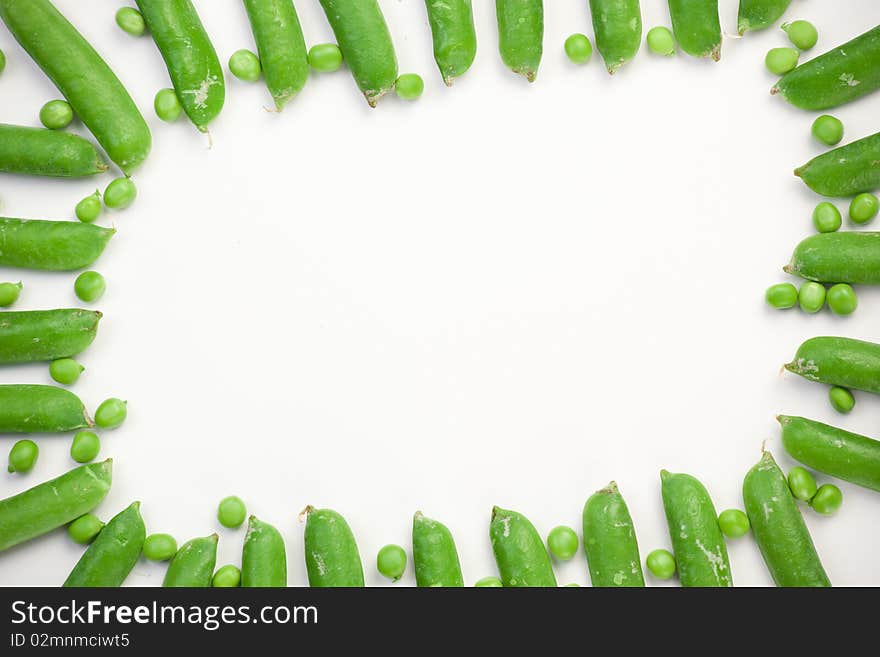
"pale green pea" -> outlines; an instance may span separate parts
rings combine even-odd
[[[97,220],[102,210],[102,196],[98,190],[94,194],[87,196],[77,203],[75,210],[76,217],[82,222],[87,223],[92,223]]]
[[[791,71],[797,67],[799,56],[798,51],[792,48],[786,47],[778,47],[770,50],[765,57],[765,63],[767,70],[776,75],[783,75]]]
[[[137,189],[133,181],[127,177],[121,177],[112,181],[108,185],[104,193],[104,203],[108,208],[115,209],[124,209],[130,206],[136,198],[137,194]]]
[[[93,302],[100,298],[106,290],[106,282],[104,278],[100,273],[93,271],[87,271],[79,275],[75,280],[74,289],[76,296],[81,300],[88,303]]]
[[[67,530],[69,537],[75,542],[79,544],[84,545],[91,543],[97,536],[104,527],[104,523],[93,514],[88,513],[81,516],[69,524]]]
[[[158,118],[165,122],[174,122],[179,118],[182,112],[182,106],[174,89],[170,88],[162,88],[156,94],[154,100],[154,110]]]
[[[803,467],[797,466],[790,470],[787,478],[789,487],[793,496],[797,499],[805,502],[809,502],[813,498],[817,491],[817,484],[812,474]]]
[[[312,69],[318,72],[334,72],[340,69],[343,63],[343,55],[339,47],[334,43],[316,44],[311,48],[308,53],[309,64]]]
[[[870,193],[861,193],[854,197],[850,205],[849,212],[849,216],[852,222],[858,224],[866,224],[875,218],[880,210],[880,202],[876,196]]]
[[[92,461],[98,456],[100,449],[100,438],[92,431],[85,430],[79,432],[75,435],[71,445],[70,452],[72,459],[79,463],[87,463]]]
[[[227,528],[236,528],[241,526],[245,521],[247,514],[245,503],[238,496],[228,496],[221,500],[218,506],[217,518],[221,525]]]
[[[127,416],[127,402],[116,398],[110,398],[101,403],[96,412],[94,420],[97,426],[106,429],[114,429],[121,425],[125,420]]]
[[[787,34],[791,42],[800,50],[808,50],[815,46],[818,40],[818,32],[814,25],[805,20],[798,20],[790,22],[783,23],[781,27]]]
[[[557,526],[550,531],[547,540],[547,544],[550,551],[557,559],[565,561],[572,559],[576,553],[579,545],[579,541],[577,533],[569,527],[565,526]]]
[[[845,388],[837,386],[832,386],[829,390],[829,399],[833,408],[840,413],[845,414],[851,412],[855,405],[855,399],[851,391]]]
[[[17,301],[20,295],[23,286],[21,282],[14,283],[8,282],[0,283],[0,307],[9,307]]]
[[[779,309],[785,309],[790,308],[796,305],[798,301],[798,291],[792,283],[780,283],[769,287],[765,293],[765,298],[768,304],[773,307]]]
[[[62,358],[51,361],[49,369],[51,378],[58,383],[65,385],[73,385],[78,379],[85,368],[79,363],[71,358]]]
[[[230,72],[237,78],[243,81],[250,82],[254,82],[260,79],[262,72],[261,64],[257,55],[251,51],[246,49],[241,49],[232,54],[229,60],[228,65]]]
[[[415,100],[421,97],[424,90],[424,81],[418,74],[408,73],[399,76],[395,84],[395,90],[399,98],[406,100]]]
[[[116,12],[115,19],[118,26],[125,32],[132,36],[142,36],[145,32],[146,27],[144,19],[142,15],[138,10],[131,7],[122,7]]]
[[[858,300],[854,289],[848,284],[841,283],[832,286],[827,292],[826,297],[826,301],[831,311],[837,315],[845,316],[853,313],[856,309],[858,305]]]
[[[51,100],[42,107],[39,114],[40,121],[47,129],[59,130],[67,127],[73,121],[74,115],[72,108],[65,100]]]
[[[14,443],[10,451],[8,459],[8,472],[13,473],[28,473],[35,465],[39,455],[39,449],[36,443],[28,439],[23,439]]]
[[[572,63],[579,64],[585,64],[589,62],[592,56],[593,49],[592,45],[587,35],[576,33],[569,36],[564,43],[564,49],[568,58]]]
[[[239,587],[241,583],[241,571],[237,566],[229,564],[223,566],[216,571],[212,579],[211,586],[215,588],[230,588]]]
[[[747,534],[750,528],[750,523],[747,515],[742,510],[736,509],[727,509],[719,514],[718,520],[720,529],[724,535],[730,538],[738,538]]]
[[[843,495],[841,490],[836,486],[832,484],[823,484],[817,491],[810,501],[811,507],[817,512],[823,515],[832,515],[838,511],[842,504],[843,500]]]
[[[811,130],[814,137],[823,144],[830,146],[834,146],[838,144],[842,141],[844,134],[844,127],[842,122],[834,116],[828,115],[821,115],[813,122]]]
[[[818,232],[823,233],[834,232],[840,229],[842,222],[842,215],[838,208],[831,202],[821,202],[815,208],[812,215],[812,219],[814,226]]]
[[[166,533],[156,533],[146,537],[143,547],[143,554],[146,559],[158,562],[169,561],[175,556],[178,550],[178,545],[176,539],[172,536]]]
[[[401,578],[405,571],[407,560],[406,551],[401,546],[390,544],[380,549],[377,556],[377,570],[384,576],[396,582]]]
[[[672,578],[676,571],[676,562],[674,556],[670,551],[663,549],[657,549],[648,554],[646,560],[646,567],[653,576],[661,580],[667,580]]]
[[[646,38],[646,42],[649,48],[653,53],[664,56],[671,56],[675,54],[675,41],[674,36],[671,30],[664,26],[657,26],[648,31]]]
[[[801,309],[808,313],[813,314],[819,312],[824,305],[826,297],[826,289],[822,284],[812,281],[807,281],[802,284],[798,293],[798,299]]]

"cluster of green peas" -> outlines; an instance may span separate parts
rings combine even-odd
[[[794,47],[779,47],[771,49],[765,57],[766,68],[775,75],[783,75],[793,70],[797,67],[801,52],[809,50],[815,46],[818,41],[818,32],[814,25],[805,20],[798,20],[782,24],[781,29],[786,32],[790,41]]]

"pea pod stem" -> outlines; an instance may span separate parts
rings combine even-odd
[[[77,355],[92,343],[97,333],[98,324],[102,316],[100,312],[77,309],[60,309],[44,311],[6,311],[0,314],[0,365],[5,364],[53,360]]]
[[[94,263],[104,250],[114,234],[115,230],[81,222],[7,218],[0,217],[0,266],[49,271],[71,271],[84,268]]]
[[[145,526],[140,513],[140,502],[134,502],[108,522],[77,563],[64,583],[63,587],[120,587],[138,561],[146,536]]]
[[[75,178],[90,176],[104,172],[109,168],[92,143],[77,135],[63,131],[4,124],[0,124],[0,172],[50,177]]]

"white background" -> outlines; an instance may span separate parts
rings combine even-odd
[[[593,491],[616,479],[634,516],[642,554],[669,544],[659,491],[659,469],[693,473],[709,487],[718,509],[741,506],[741,477],[758,460],[764,439],[786,469],[774,415],[802,414],[872,435],[880,434],[880,403],[863,393],[849,418],[830,410],[825,388],[779,372],[803,339],[825,333],[880,340],[880,293],[860,288],[861,307],[851,318],[773,311],[762,302],[765,287],[787,279],[781,270],[796,243],[811,232],[810,211],[818,201],[792,174],[792,169],[821,151],[809,134],[813,117],[767,94],[774,80],[762,67],[767,49],[787,43],[778,28],[725,41],[722,63],[654,57],[646,51],[611,79],[596,56],[587,68],[568,63],[561,46],[570,32],[592,33],[585,0],[547,1],[545,55],[538,81],[530,86],[500,64],[492,2],[475,2],[479,51],[475,67],[450,90],[443,87],[433,62],[423,2],[382,0],[404,71],[417,71],[427,79],[424,98],[413,105],[390,97],[370,111],[347,72],[316,76],[282,115],[269,113],[265,86],[228,79],[227,106],[212,127],[213,146],[186,121],[163,125],[152,112],[152,97],[169,79],[152,40],[130,38],[113,24],[119,2],[64,0],[57,3],[118,72],[153,127],[154,152],[135,177],[141,194],[132,209],[101,218],[120,230],[96,268],[107,276],[109,290],[97,306],[106,313],[95,344],[79,358],[88,368],[74,389],[92,410],[108,395],[129,399],[129,422],[104,436],[102,456],[115,457],[114,486],[97,513],[105,519],[138,498],[150,532],[172,532],[180,541],[217,531],[221,534],[219,563],[238,563],[244,530],[223,530],[214,519],[218,500],[234,493],[287,537],[290,584],[306,584],[299,511],[309,503],[344,513],[357,536],[369,585],[380,585],[374,554],[387,542],[409,546],[412,513],[418,509],[446,523],[456,536],[467,583],[496,572],[486,531],[492,504],[520,510],[544,533],[559,523],[579,528],[582,504]],[[804,512],[826,568],[835,584],[880,584],[878,494],[841,483],[846,502],[833,519]],[[110,174],[94,180],[57,181],[5,176],[0,180],[3,215],[70,219],[76,201],[110,181]],[[61,531],[0,554],[0,584],[60,584],[83,551]],[[40,106],[59,94],[0,26],[0,45],[10,60],[0,80],[0,121],[35,125]],[[812,19],[821,31],[818,54],[880,23],[880,5],[863,0],[841,3],[796,0],[787,16]],[[223,63],[235,49],[254,46],[242,5],[236,0],[197,1]],[[0,270],[0,279],[25,281],[19,309],[74,306],[73,275]],[[0,475],[0,497],[12,494],[71,468],[68,436],[40,436],[41,459],[31,475]],[[729,543],[734,581],[741,586],[771,583],[754,542],[748,537]],[[879,96],[835,110],[853,139],[876,131]],[[309,45],[333,39],[317,2],[297,1]],[[39,364],[0,370],[0,382],[50,383],[47,366]],[[557,569],[559,582],[588,583],[583,552]],[[165,567],[141,561],[126,584],[160,585]],[[669,23],[664,1],[644,1],[644,28]],[[734,33],[736,1],[724,1],[723,28]],[[414,583],[411,565],[401,585]]]

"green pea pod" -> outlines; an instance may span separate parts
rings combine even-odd
[[[872,192],[880,188],[880,132],[820,155],[794,171],[812,191],[827,197],[845,197],[864,192]]]
[[[292,0],[243,0],[257,47],[265,81],[279,112],[305,86],[309,73],[308,53],[300,22]]]
[[[475,59],[477,44],[472,5],[472,0],[425,0],[432,35],[434,57],[446,85],[451,86],[456,78],[467,72]]]
[[[587,500],[583,510],[583,540],[591,581],[593,587],[644,587],[645,585],[638,545],[633,522],[625,502],[615,482],[611,482],[607,487],[598,491]]]
[[[241,582],[241,587],[287,587],[287,568],[285,544],[282,536],[275,527],[252,516],[249,520],[242,553]]]
[[[145,120],[123,85],[97,52],[48,0],[0,0],[0,16],[15,38],[56,86],[70,104],[76,114],[89,129],[110,158],[128,175],[147,158],[151,148],[151,135]]]
[[[305,559],[310,587],[364,587],[363,568],[354,535],[344,518],[336,512],[328,509],[319,509],[309,506],[302,513],[306,517],[305,538]]]
[[[195,538],[183,544],[169,563],[163,583],[163,587],[178,587],[201,588],[210,587],[216,562],[218,535],[215,533],[207,537]]]
[[[761,30],[771,26],[780,19],[791,4],[791,0],[740,0],[738,18],[738,33],[742,35],[749,31]]]
[[[826,283],[842,283],[875,285],[880,284],[880,232],[839,231],[828,233],[819,233],[812,235],[800,242],[796,248],[789,264],[784,267],[785,272],[810,280]]]
[[[634,58],[640,48],[642,35],[642,20],[639,0],[591,0],[589,2],[597,48],[604,59],[608,72],[612,75],[622,66]]]
[[[816,111],[833,108],[858,99],[880,88],[880,25],[858,37],[826,53],[804,63],[782,77],[770,92],[780,95],[791,104],[802,109]]]
[[[717,520],[718,516],[708,492],[698,480],[688,474],[675,474],[662,470],[661,475],[662,497],[674,553],[682,587],[733,587],[732,576],[725,542]]]
[[[843,337],[816,337],[807,340],[799,347],[793,361],[785,365],[785,369],[808,380],[853,389],[880,394],[880,345],[874,343]]]
[[[412,533],[414,570],[418,587],[464,587],[464,582],[459,557],[453,537],[448,528],[438,521],[425,517],[420,511],[414,515]]]
[[[0,501],[0,552],[21,543],[45,534],[64,525],[93,510],[108,494],[112,481],[112,459],[97,463],[92,463],[75,468],[58,477],[39,484],[13,496]]]
[[[541,537],[530,521],[519,513],[502,509],[497,506],[493,508],[489,532],[492,546],[502,583],[506,587],[556,587],[557,583],[548,552]]]
[[[379,99],[393,89],[398,76],[398,63],[390,32],[377,0],[320,0],[321,4],[341,50],[345,61],[362,93],[371,107],[375,107]]]
[[[81,222],[63,221],[29,220],[0,217],[0,266],[49,271],[69,271],[81,269],[90,265],[99,257],[114,234],[115,230]]]
[[[134,502],[107,523],[76,564],[62,586],[67,587],[120,587],[134,567],[141,553],[146,535],[144,523],[139,510],[140,502]]]
[[[0,364],[46,361],[75,356],[89,346],[95,338],[99,322],[102,316],[100,312],[77,309],[61,309],[44,311],[8,311],[0,313]]]
[[[62,433],[92,426],[92,421],[88,416],[81,400],[71,392],[63,388],[47,385],[9,384],[0,386],[0,433]]]
[[[496,0],[496,13],[499,32],[499,49],[503,63],[515,73],[525,76],[529,82],[534,82],[537,76],[543,53],[544,18],[543,0]]]
[[[880,492],[880,442],[864,436],[801,417],[794,417],[781,415],[776,418],[781,424],[783,446],[792,457],[809,467],[820,472]]]
[[[776,585],[782,587],[829,587],[830,583],[817,554],[812,540],[784,475],[769,452],[764,452],[762,458],[747,474],[743,483],[743,500],[753,534],[769,571]]]
[[[65,131],[0,124],[0,172],[53,177],[84,177],[104,172],[109,168],[95,147],[88,141],[79,136]]]
[[[215,119],[221,111],[225,100],[225,85],[223,71],[215,50],[204,28],[191,0],[135,0],[147,26],[164,60],[177,96],[185,112],[197,129],[205,133],[211,121]]]
[[[675,37],[682,50],[693,57],[712,57],[716,62],[720,60],[722,37],[718,6],[718,0],[668,0],[668,4]]]

